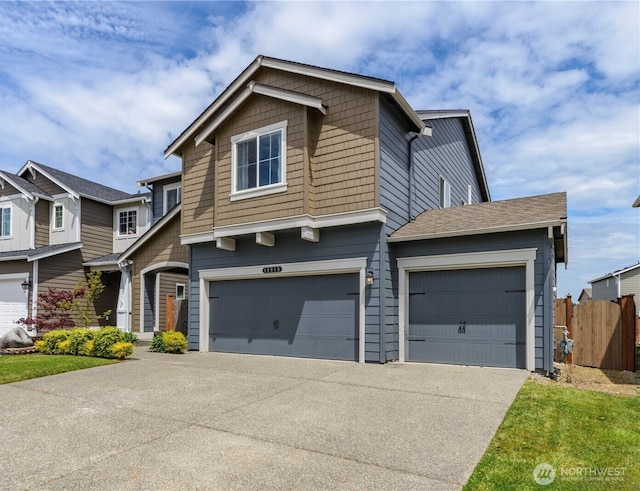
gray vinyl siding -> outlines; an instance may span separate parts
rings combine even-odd
[[[406,257],[493,251],[529,248],[537,248],[537,252],[534,266],[535,272],[535,364],[536,370],[549,371],[553,370],[553,323],[554,301],[553,286],[555,282],[554,250],[547,237],[546,229],[518,232],[502,233],[462,237],[396,243],[392,244],[395,263],[395,258]]]
[[[105,255],[113,252],[113,209],[111,206],[88,199],[82,199],[81,206],[81,231],[82,253],[84,261],[88,261]]]
[[[382,97],[380,103],[380,131],[379,135],[380,161],[379,183],[380,205],[387,213],[387,219],[380,242],[384,261],[381,274],[376,276],[384,286],[384,327],[385,351],[381,361],[397,360],[399,353],[398,325],[397,270],[395,259],[390,256],[386,237],[423,211],[439,208],[440,176],[446,177],[451,187],[451,206],[456,206],[467,200],[468,185],[472,185],[472,200],[477,203],[481,201],[480,185],[477,180],[463,127],[459,119],[454,118],[430,121],[433,131],[432,137],[422,136],[411,140],[416,134],[408,131],[396,112]],[[413,174],[413,192],[409,192],[411,171]],[[410,152],[412,161],[409,166]]]
[[[362,225],[339,227],[320,230],[320,242],[313,243],[302,240],[298,229],[276,233],[276,246],[271,248],[255,244],[255,236],[236,239],[236,251],[226,251],[217,249],[213,243],[190,245],[189,323],[188,328],[189,349],[199,349],[199,307],[200,303],[199,270],[257,265],[269,266],[289,263],[363,257],[367,258],[368,268],[374,272],[375,277],[379,278],[379,259],[377,246],[381,229],[381,224],[366,224]],[[367,288],[365,316],[365,361],[380,362],[379,295],[380,282],[376,281],[373,287]]]
[[[475,204],[482,201],[480,187],[475,174],[472,158],[468,146],[462,123],[458,118],[448,118],[429,121],[432,131],[432,137],[420,137],[414,142],[413,153],[414,176],[416,189],[415,198],[417,212],[439,208],[439,180],[440,176],[446,179],[451,187],[451,206],[459,206],[467,203],[468,185],[472,185],[472,199]]]
[[[153,183],[152,200],[153,223],[157,222],[163,216],[164,208],[164,187],[167,186],[174,185],[181,182],[180,176],[176,178],[155,182]]]
[[[617,296],[617,279],[612,276],[592,283],[592,298],[595,300],[607,300],[611,301],[616,300]]]

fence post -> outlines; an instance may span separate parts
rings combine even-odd
[[[565,300],[566,314],[566,325],[568,332],[567,336],[569,339],[573,339],[573,329],[572,325],[573,313],[573,307],[572,298],[570,294],[568,294]],[[566,356],[566,364],[573,364],[573,358],[571,353]]]
[[[619,301],[621,312],[621,370],[635,371],[635,304],[633,295],[624,295]]]

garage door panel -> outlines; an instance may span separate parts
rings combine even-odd
[[[358,290],[358,275],[352,274],[277,278],[212,282],[210,288],[210,349],[216,351],[357,360],[358,298],[351,293]]]
[[[22,288],[21,283],[25,279],[11,278],[9,279],[0,279],[0,336],[2,336],[7,332],[16,327],[16,321],[21,318],[27,317],[28,313],[27,299],[27,295]]]
[[[524,367],[526,363],[525,356],[525,339],[526,333],[525,318],[524,267],[419,272],[410,274],[409,284],[410,292],[409,300],[408,359],[417,361],[509,367]]]

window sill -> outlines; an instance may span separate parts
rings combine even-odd
[[[138,234],[130,234],[128,235],[118,235],[117,234],[116,239],[134,239],[138,238]]]
[[[282,193],[287,191],[287,183],[278,184],[257,188],[231,193],[229,197],[230,201],[235,201],[269,195],[273,194]]]

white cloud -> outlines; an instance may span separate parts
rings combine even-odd
[[[629,2],[263,2],[245,4],[236,2],[127,2],[21,3],[0,2],[0,115],[7,123],[0,133],[1,168],[14,171],[30,158],[131,191],[137,179],[174,170],[179,163],[161,158],[164,149],[258,54],[262,54],[394,80],[411,104],[418,109],[470,108],[494,199],[565,190],[569,192],[571,268],[592,279],[585,269],[607,253],[622,266],[639,258],[638,246],[630,241],[639,214],[628,215],[630,205],[640,192],[640,75],[639,3]]]

